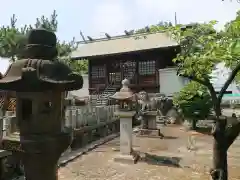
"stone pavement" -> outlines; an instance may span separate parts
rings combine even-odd
[[[139,180],[155,180],[159,179],[164,180],[177,180],[181,179],[186,180],[208,180],[209,178],[208,172],[211,165],[212,147],[212,138],[209,136],[199,134],[195,134],[196,138],[196,151],[188,151],[186,147],[187,145],[187,140],[190,133],[182,130],[178,127],[165,127],[161,129],[166,138],[167,139],[150,138],[140,138],[133,135],[134,150],[140,152],[142,159],[137,164],[129,165],[120,164],[113,161],[113,159],[119,152],[119,137],[79,157],[65,166],[59,169],[59,180]],[[229,172],[230,180],[240,180],[240,173],[238,169],[240,166],[240,141],[239,138],[229,150]]]

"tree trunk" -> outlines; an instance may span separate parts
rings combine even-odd
[[[223,146],[222,148],[222,145],[221,140],[214,140],[213,147],[213,170],[211,174],[213,180],[228,180],[228,171],[227,166],[228,168],[227,161],[227,152]]]
[[[226,124],[226,119],[221,119],[217,120],[212,132],[214,137],[213,148],[213,168],[211,171],[211,175],[213,180],[228,180],[228,172],[227,155],[226,138],[225,134]]]
[[[232,124],[232,127],[228,128],[226,128],[226,124],[227,120],[226,118],[222,118],[221,113],[221,107],[220,107],[223,96],[229,86],[237,74],[240,70],[240,63],[237,64],[237,65],[232,71],[227,80],[224,84],[220,91],[218,96],[210,81],[208,77],[204,77],[203,79],[200,79],[193,75],[189,76],[183,75],[180,76],[186,77],[201,84],[206,86],[208,89],[212,98],[213,108],[215,112],[216,120],[215,124],[213,127],[212,133],[214,138],[213,149],[213,168],[211,171],[211,175],[213,180],[227,180],[228,178],[228,171],[227,166],[228,168],[227,159],[227,151],[228,149],[240,133],[240,123]],[[180,67],[177,73],[179,76],[179,73]]]
[[[197,128],[197,121],[194,117],[191,122],[191,130],[196,130]]]

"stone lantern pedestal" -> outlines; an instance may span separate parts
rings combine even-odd
[[[157,111],[143,111],[145,112],[141,112],[141,129],[139,131],[138,136],[156,137],[158,137],[163,138],[163,136],[160,131],[161,130],[157,128],[157,122],[156,124],[157,115]]]
[[[114,114],[120,118],[120,154],[116,157],[113,159],[117,162],[132,164],[136,162],[138,158],[138,156],[133,152],[132,145],[132,135],[133,131],[132,124],[132,119],[136,112],[136,111],[133,110],[133,103],[136,102],[135,94],[133,94],[129,87],[129,81],[125,78],[122,82],[122,87],[119,92],[117,92],[110,98],[112,98],[118,101],[120,105],[119,110]]]
[[[135,114],[135,111],[125,111],[127,112],[121,111],[115,112],[116,113],[114,114],[120,118],[120,154],[116,157],[113,159],[117,162],[130,164],[134,164],[136,162],[137,158],[137,157],[133,155],[132,142],[132,136],[133,132],[132,123],[132,118]]]

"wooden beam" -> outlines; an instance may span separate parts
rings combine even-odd
[[[131,34],[126,30],[125,29],[124,33],[129,36]]]
[[[109,39],[111,39],[111,36],[107,33],[105,33],[105,36]]]
[[[93,38],[89,36],[86,37],[91,41],[93,41]]]
[[[86,40],[81,30],[80,32],[80,36],[81,36],[83,41],[86,42]]]

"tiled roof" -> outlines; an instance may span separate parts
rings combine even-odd
[[[109,38],[97,39],[93,39],[92,41],[80,42],[79,45],[78,49],[72,53],[71,57],[73,58],[71,59],[78,59],[85,58],[93,56],[99,56],[106,55],[123,53],[139,51],[144,50],[156,49],[166,47],[174,46],[178,46],[178,43],[170,38],[167,33],[163,32],[158,32],[156,33],[150,33],[138,34],[119,36]]]

